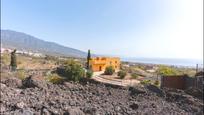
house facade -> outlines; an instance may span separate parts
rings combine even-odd
[[[94,57],[96,58],[91,58],[89,63],[90,65],[90,69],[91,67],[92,71],[96,72],[101,71],[105,71],[106,67],[111,66],[117,71],[120,69],[120,58],[114,57]]]

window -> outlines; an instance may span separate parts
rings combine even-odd
[[[106,58],[104,57],[100,60],[106,60]]]
[[[102,71],[102,67],[100,65],[99,67],[99,71]]]
[[[117,61],[114,62],[117,64]]]
[[[111,60],[110,62],[110,66],[112,64]]]
[[[117,66],[114,67],[117,69]]]

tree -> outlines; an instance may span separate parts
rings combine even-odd
[[[107,66],[109,67],[106,67],[104,74],[108,75],[112,75],[115,71],[115,69],[111,66]]]
[[[87,68],[89,71],[90,67],[90,63],[89,62],[91,58],[91,54],[89,49],[88,51],[87,60]]]
[[[11,53],[11,60],[10,64],[12,71],[15,71],[17,67],[17,63],[16,54],[16,49],[12,52]]]

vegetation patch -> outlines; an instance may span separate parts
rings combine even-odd
[[[1,55],[1,62],[4,64],[9,65],[10,63],[10,59],[9,54],[4,53],[4,54]]]
[[[151,84],[151,80],[144,80],[140,82],[140,83],[144,85]]]
[[[57,68],[57,73],[60,75],[64,76],[66,79],[67,80],[76,81],[80,81],[85,75],[85,71],[82,66],[82,65],[77,62],[76,62],[72,60],[69,60],[65,62],[63,66]]]
[[[139,75],[135,73],[132,73],[131,76],[131,78],[136,79],[140,76]]]
[[[20,70],[16,71],[16,77],[22,80],[24,80],[26,78],[26,74],[25,70]]]
[[[115,69],[111,66],[107,66],[109,67],[106,67],[104,74],[107,75],[112,75],[115,71]]]
[[[60,84],[64,82],[66,80],[64,78],[59,76],[59,75],[55,73],[53,74],[49,74],[46,78],[46,80],[54,84]]]
[[[158,80],[157,79],[154,83],[155,86],[159,86],[160,85]]]
[[[162,65],[160,65],[158,71],[157,70],[158,74],[159,74],[163,76],[172,76],[181,74],[179,71],[174,68]]]
[[[117,75],[121,78],[119,79],[124,79],[127,74],[126,71],[119,71]]]
[[[89,70],[87,70],[86,75],[87,78],[91,78],[93,75],[93,71]]]

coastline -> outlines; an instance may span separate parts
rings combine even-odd
[[[159,65],[161,64],[171,66],[181,67],[196,68],[196,65],[197,63],[199,68],[203,68],[203,60],[191,59],[176,59],[160,58],[122,58],[120,59],[124,62],[134,63],[143,64],[148,64]]]

